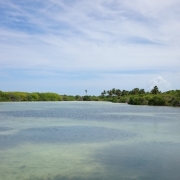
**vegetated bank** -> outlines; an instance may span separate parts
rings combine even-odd
[[[130,91],[117,89],[113,88],[110,90],[105,90],[98,96],[91,96],[87,95],[83,96],[78,95],[74,96],[70,95],[60,95],[56,93],[46,92],[48,93],[43,93],[35,92],[31,93],[25,92],[4,92],[0,91],[0,101],[3,102],[24,101],[107,101],[115,103],[127,103],[133,105],[142,105],[163,106],[170,106],[179,107],[180,105],[180,90],[173,90],[161,93],[156,85],[150,92],[145,92],[145,90],[143,89],[135,88]],[[87,94],[87,90],[85,90],[86,92]]]
[[[114,102],[127,103],[133,105],[143,105],[162,106],[173,106],[177,107],[180,106],[180,90],[173,90],[165,92],[162,93],[158,88],[157,86],[153,86],[155,87],[149,92],[145,92],[145,90],[143,89],[135,88],[130,91],[116,89],[114,88],[110,90],[106,91],[105,90],[101,93],[101,97],[106,100],[109,101]]]
[[[10,102],[27,101],[76,101],[86,99],[82,97],[84,96],[75,95],[77,96],[67,95],[60,95],[56,93],[48,92],[45,93],[35,92],[30,93],[26,92],[6,92],[0,91],[0,102]]]

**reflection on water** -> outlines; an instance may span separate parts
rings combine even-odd
[[[124,104],[116,104],[100,102],[47,102],[45,103],[1,103],[0,110],[0,179],[5,180],[81,180],[85,179],[90,180],[146,180],[167,180],[180,180],[180,158],[179,154],[180,144],[180,108],[163,107],[131,106]]]

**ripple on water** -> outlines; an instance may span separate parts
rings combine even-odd
[[[102,127],[80,126],[67,126],[59,127],[55,127],[30,128],[19,130],[17,133],[4,136],[2,134],[0,137],[0,144],[4,144],[3,145],[0,149],[10,148],[14,146],[16,146],[25,142],[42,143],[85,143],[100,142],[104,142],[116,140],[125,140],[133,137],[137,135],[134,133],[122,130],[115,129]]]

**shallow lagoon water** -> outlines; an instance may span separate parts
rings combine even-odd
[[[162,180],[180,180],[180,108],[164,107],[134,106],[123,104],[117,104],[102,102],[20,102],[18,103],[0,103],[0,179],[5,180],[79,180],[85,179],[90,180]]]

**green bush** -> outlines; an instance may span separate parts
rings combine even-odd
[[[159,96],[155,96],[150,99],[149,100],[148,105],[159,106],[164,106],[166,103],[165,99],[163,97]]]
[[[83,97],[83,101],[91,101],[91,96],[87,96],[87,95]]]
[[[180,98],[177,98],[173,97],[169,100],[169,104],[172,106],[180,106]]]
[[[148,104],[148,100],[144,97],[131,97],[128,102],[128,104],[137,105],[147,105]]]

